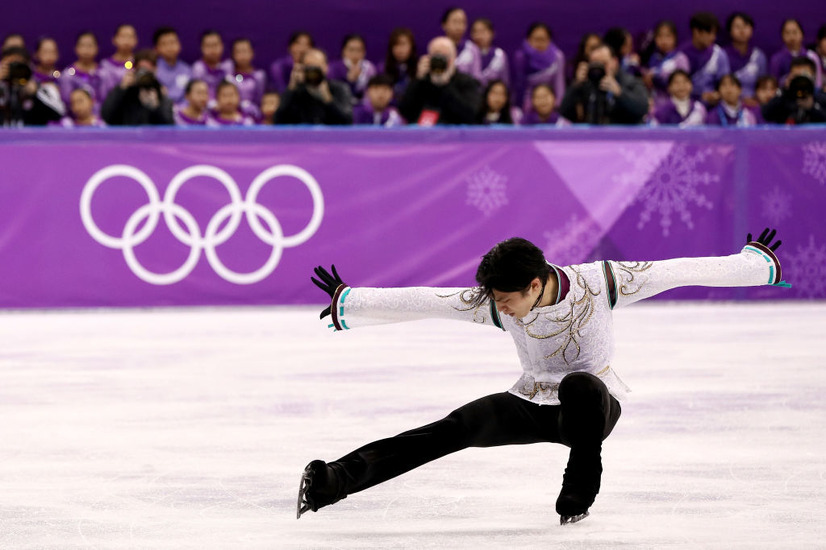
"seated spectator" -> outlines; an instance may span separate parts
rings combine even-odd
[[[59,53],[57,43],[53,38],[47,37],[43,37],[38,40],[34,56],[34,66],[33,77],[40,83],[49,82],[58,85],[60,72],[57,68],[57,63],[59,59]]]
[[[826,122],[826,94],[820,90],[816,89],[814,82],[816,67],[814,61],[807,57],[802,56],[792,60],[789,73],[780,93],[762,107],[762,117],[768,122],[790,125]]]
[[[486,87],[483,94],[483,103],[481,108],[477,117],[477,123],[489,125],[494,124],[502,124],[517,125],[521,124],[523,116],[521,110],[517,107],[512,107],[510,101],[510,93],[505,83],[501,80],[492,80]]]
[[[531,104],[531,109],[525,116],[522,122],[523,125],[546,125],[567,126],[571,124],[560,116],[556,109],[557,102],[552,87],[547,84],[539,84],[532,89]]]
[[[566,81],[573,81],[577,68],[583,64],[587,67],[590,52],[602,43],[601,35],[593,32],[587,32],[581,37],[576,54],[566,69]]]
[[[172,108],[172,102],[164,92],[154,73],[156,69],[156,53],[152,50],[141,50],[135,54],[134,67],[126,72],[119,85],[112,90],[106,97],[101,109],[102,116],[105,122],[110,125],[170,125],[174,123]]]
[[[275,115],[276,124],[308,124],[347,125],[352,123],[352,105],[348,86],[327,78],[328,68],[327,57],[320,49],[309,49],[298,63],[294,65],[289,84],[281,99],[281,103]]]
[[[387,74],[394,80],[394,104],[400,100],[410,82],[415,79],[418,60],[417,48],[413,32],[406,28],[397,28],[392,31],[389,40],[385,60],[377,68],[378,72]]]
[[[655,106],[664,101],[668,102],[670,98],[668,91],[668,81],[671,74],[678,69],[688,72],[690,68],[688,57],[677,48],[677,30],[675,24],[667,19],[657,23],[654,30],[653,49],[642,77],[647,87],[651,91]]]
[[[70,116],[63,117],[57,124],[64,127],[105,127],[106,125],[94,112],[94,102],[91,94],[86,88],[78,88],[71,92],[69,106]]]
[[[165,87],[168,96],[176,105],[184,100],[185,90],[192,78],[192,71],[191,66],[180,59],[181,45],[177,31],[171,27],[160,27],[153,32],[153,44],[158,57],[156,75],[159,82]]]
[[[445,36],[453,42],[456,50],[456,70],[472,77],[478,81],[481,77],[481,55],[477,46],[471,41],[464,38],[468,25],[467,15],[463,9],[456,7],[450,7],[443,14],[441,21],[441,26]]]
[[[120,24],[115,31],[112,41],[115,51],[112,56],[101,61],[99,71],[101,81],[100,88],[101,97],[106,97],[109,91],[117,87],[127,72],[133,69],[133,55],[138,42],[135,28],[129,24]]]
[[[566,92],[560,110],[561,116],[572,122],[595,124],[640,124],[648,110],[648,97],[642,81],[620,70],[616,54],[608,46],[602,45],[592,51],[589,60],[589,65],[577,71],[575,80]]]
[[[693,83],[687,72],[681,69],[676,69],[669,77],[668,85],[669,101],[661,103],[654,111],[652,125],[677,125],[681,128],[691,126],[700,126],[705,123],[707,111],[702,102],[692,98],[692,91]]]
[[[210,93],[210,99],[214,99],[218,85],[233,74],[233,65],[231,60],[223,60],[224,47],[222,37],[218,31],[210,29],[201,34],[200,46],[202,57],[192,65],[192,77],[206,82]]]
[[[291,79],[294,67],[308,50],[315,47],[314,41],[312,37],[308,32],[302,31],[295,31],[290,35],[288,43],[288,51],[287,55],[274,61],[270,67],[270,86],[281,94],[286,90]]]
[[[280,94],[274,90],[266,90],[262,96],[261,102],[259,107],[260,115],[258,122],[259,125],[275,125],[275,116],[280,104]]]
[[[778,95],[778,81],[771,75],[765,75],[757,79],[755,86],[755,93],[753,98],[758,106],[761,107],[766,104],[772,99]]]
[[[826,23],[819,28],[817,35],[817,41],[814,50],[820,60],[820,64],[822,79],[822,89],[826,92]]]
[[[29,54],[24,47],[11,46],[0,51],[0,125],[9,127],[45,125],[58,120],[65,114],[65,106],[61,100],[58,88],[52,83],[40,84],[33,78]]]
[[[722,99],[716,107],[708,111],[706,118],[706,125],[726,126],[747,127],[756,125],[761,121],[755,113],[742,102],[742,86],[738,78],[732,74],[723,77],[718,84],[718,91]]]
[[[510,78],[508,58],[505,52],[501,48],[493,46],[495,32],[493,24],[489,19],[479,18],[474,21],[471,27],[471,39],[480,51],[481,69],[480,86],[486,86],[490,81],[500,80],[508,87]]]
[[[82,88],[86,89],[91,95],[95,104],[96,113],[105,97],[101,95],[101,82],[99,70],[96,60],[98,49],[97,39],[91,31],[83,31],[77,37],[75,44],[76,61],[62,71],[59,81],[62,100],[66,103],[70,103],[70,95],[75,89]]]
[[[771,57],[769,71],[778,81],[784,87],[790,71],[792,60],[798,57],[807,57],[815,63],[815,85],[818,89],[822,84],[822,79],[820,67],[820,60],[816,53],[803,46],[804,34],[801,24],[795,19],[788,19],[783,22],[781,29],[782,40],[785,46]]]
[[[255,124],[254,119],[241,110],[241,103],[240,94],[238,89],[234,82],[225,80],[219,83],[216,92],[216,107],[207,125],[226,126],[250,126]]]
[[[690,18],[690,25],[692,37],[690,42],[683,45],[680,49],[687,57],[689,61],[689,73],[692,80],[694,97],[700,99],[708,106],[716,105],[719,99],[716,89],[717,83],[723,75],[730,73],[730,66],[728,58],[724,50],[715,43],[720,23],[714,14],[707,12],[697,12]]]
[[[26,47],[24,38],[22,34],[18,33],[10,33],[4,36],[3,41],[2,48],[0,48],[0,51],[13,47],[21,48],[25,49]]]
[[[231,57],[234,69],[234,80],[241,99],[241,110],[254,119],[260,118],[259,106],[266,86],[266,75],[264,70],[254,68],[253,61],[255,53],[251,41],[247,38],[239,38],[233,41],[231,49]]]
[[[453,41],[446,37],[437,37],[428,44],[428,54],[421,57],[418,64],[416,80],[409,85],[399,105],[399,110],[408,123],[416,123],[422,126],[431,126],[435,124],[474,124],[481,100],[478,81],[466,74],[458,71],[455,66],[456,50]]]
[[[601,41],[617,52],[621,70],[636,77],[641,77],[640,57],[634,50],[634,42],[633,37],[627,29],[620,27],[613,27],[607,31]]]
[[[544,83],[552,86],[557,99],[562,98],[565,92],[565,57],[561,50],[552,43],[552,34],[550,28],[543,23],[537,22],[530,25],[521,48],[513,54],[513,75],[512,98],[514,104],[520,106],[525,112],[530,108],[531,92],[536,85]]]
[[[398,112],[391,104],[393,97],[393,82],[389,75],[382,74],[372,77],[368,83],[366,91],[366,101],[354,106],[353,111],[353,123],[357,125],[371,125],[389,127],[400,126],[405,123]]]
[[[189,81],[184,90],[184,102],[175,106],[174,111],[174,121],[177,126],[206,126],[209,118],[208,106],[209,100],[209,90],[207,84],[203,80],[197,79],[193,79]]]
[[[352,100],[354,105],[362,101],[369,81],[377,72],[373,63],[366,59],[366,45],[363,38],[357,34],[349,34],[342,40],[341,59],[331,63],[329,69],[329,78],[343,83],[349,86]]]
[[[756,104],[752,99],[757,79],[768,73],[768,66],[766,57],[762,50],[751,44],[754,28],[754,22],[751,16],[743,12],[735,12],[728,17],[726,25],[731,41],[730,45],[724,49],[729,59],[730,69],[742,85],[743,97],[747,103]]]

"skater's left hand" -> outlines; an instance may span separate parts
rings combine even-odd
[[[342,286],[347,286],[339,276],[334,265],[331,266],[332,276],[324,267],[320,266],[314,268],[314,271],[320,280],[313,277],[311,279],[313,283],[328,294],[332,300],[335,296],[337,289]],[[322,319],[326,316],[331,314],[332,303],[331,306],[326,307],[320,314],[320,319]]]
[[[756,242],[765,246],[774,252],[781,244],[783,241],[779,240],[771,246],[771,242],[775,236],[777,230],[766,228],[764,230],[758,239],[753,239],[751,233],[747,233],[747,243]]]

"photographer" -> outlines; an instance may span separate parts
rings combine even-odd
[[[575,123],[602,124],[640,124],[648,110],[648,97],[642,81],[621,70],[616,53],[605,45],[601,45],[590,52],[588,65],[581,64],[576,73],[574,81],[567,91],[561,105],[560,112],[563,117]]]
[[[790,71],[784,87],[781,92],[762,107],[763,118],[767,121],[782,124],[826,123],[826,95],[821,91],[815,89],[814,80],[816,69],[814,62],[809,58],[800,56],[792,60]]]
[[[155,76],[156,62],[156,54],[150,50],[141,50],[135,54],[134,67],[125,73],[119,85],[114,88],[108,93],[101,109],[102,117],[108,125],[170,125],[174,123],[172,108],[172,103]]]
[[[61,100],[58,88],[52,83],[40,85],[32,76],[29,54],[24,48],[16,46],[4,48],[0,57],[0,125],[8,127],[45,125],[50,122],[59,120],[65,112],[65,106]]]
[[[327,79],[328,65],[326,55],[319,49],[310,49],[303,54],[300,62],[294,64],[287,89],[283,95],[280,106],[275,115],[275,124],[310,124],[343,125],[352,124],[352,108],[349,87],[344,83]]]
[[[408,122],[426,126],[437,124],[477,124],[476,115],[480,107],[482,100],[478,82],[472,77],[457,71],[455,65],[456,47],[448,37],[439,37],[432,40],[428,46],[428,55],[420,57],[417,69],[417,79],[409,85],[399,105],[399,109],[402,115]]]

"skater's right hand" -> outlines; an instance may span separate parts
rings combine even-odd
[[[313,269],[316,275],[321,280],[318,280],[314,277],[310,277],[313,283],[328,294],[332,300],[335,296],[338,289],[343,286],[347,286],[339,276],[334,265],[331,266],[332,276],[324,267],[320,266]],[[320,319],[322,319],[326,316],[331,314],[332,304],[321,312]]]

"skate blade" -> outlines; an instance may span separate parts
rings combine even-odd
[[[575,515],[571,516],[560,516],[560,525],[563,525],[576,523],[584,519],[590,515],[587,511],[582,514]]]
[[[298,494],[296,514],[296,519],[300,519],[301,516],[312,509],[310,504],[307,500],[306,496],[311,485],[309,470],[309,467],[302,475]]]

